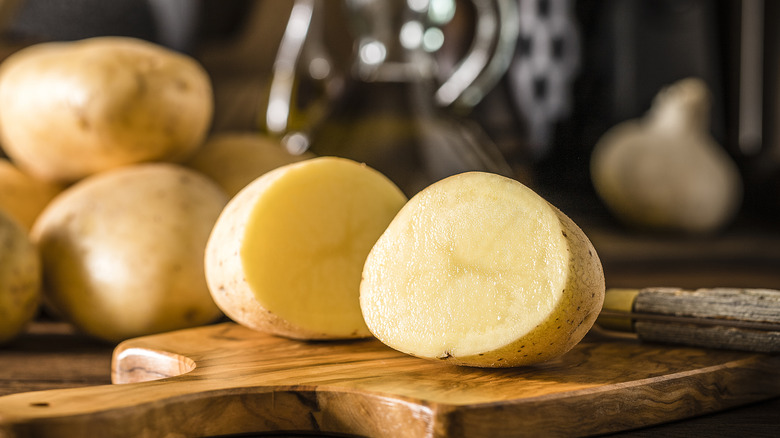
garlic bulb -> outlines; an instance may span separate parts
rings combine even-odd
[[[651,109],[641,118],[620,123],[606,132],[594,148],[591,159],[591,177],[596,191],[610,211],[622,222],[638,228],[700,234],[713,232],[728,224],[740,208],[742,196],[742,181],[736,164],[708,131],[710,95],[704,82],[696,78],[687,78],[660,91],[654,99]]]

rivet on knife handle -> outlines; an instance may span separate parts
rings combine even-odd
[[[689,290],[674,288],[645,288],[641,289],[611,289],[607,291],[604,306],[597,323],[606,329],[636,332],[639,338],[644,341],[670,343],[710,348],[717,348],[771,353],[780,351],[780,291],[769,289],[720,288]]]

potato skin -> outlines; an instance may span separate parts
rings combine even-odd
[[[244,131],[226,131],[216,133],[207,138],[205,142],[184,164],[212,178],[232,197],[256,178],[278,167],[291,163],[315,157],[311,152],[298,155],[291,154],[284,149],[280,142],[270,137],[256,132]]]
[[[461,357],[448,357],[447,361],[454,364],[468,366],[496,368],[523,366],[552,360],[568,352],[580,342],[594,325],[603,304],[605,292],[605,280],[602,265],[594,247],[581,229],[567,216],[556,207],[552,206],[560,221],[562,233],[569,247],[569,265],[572,269],[567,278],[563,296],[553,313],[556,318],[549,318],[520,339],[496,350],[480,355]]]
[[[147,161],[178,161],[187,156],[202,143],[210,126],[213,114],[213,93],[209,75],[194,59],[149,42],[125,37],[98,37],[78,41],[42,43],[20,50],[5,60],[0,69],[0,131],[5,152],[19,167],[40,178],[53,181],[72,182],[95,173],[123,165]]]
[[[29,231],[38,215],[53,198],[64,189],[60,185],[37,179],[20,170],[13,163],[0,157],[0,207],[13,217]]]
[[[4,211],[0,209],[0,344],[15,338],[35,315],[39,305],[41,284],[41,265],[38,252],[29,238],[27,231]]]
[[[206,243],[214,223],[228,199],[217,185],[203,175],[179,165],[164,163],[152,163],[128,166],[89,177],[66,189],[41,213],[30,234],[40,247],[44,270],[44,297],[48,305],[83,331],[95,337],[114,342],[132,337],[201,325],[215,320],[222,314],[212,300],[206,284],[203,262]]]

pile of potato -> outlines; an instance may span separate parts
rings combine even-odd
[[[0,64],[0,146],[7,157],[0,160],[0,235],[2,239],[0,281],[0,342],[14,338],[36,313],[39,303],[90,335],[113,343],[130,337],[205,324],[222,316],[209,293],[204,276],[203,257],[206,242],[219,213],[236,189],[275,166],[303,158],[289,155],[276,143],[255,133],[210,133],[214,107],[211,78],[195,59],[145,41],[120,37],[101,37],[72,42],[41,43],[18,51]]]
[[[524,365],[559,357],[580,341],[594,323],[604,298],[604,276],[598,256],[584,233],[564,214],[517,180],[485,172],[467,172],[435,182],[410,199],[386,176],[364,164],[338,157],[290,156],[280,145],[255,133],[224,133],[207,138],[213,111],[210,77],[194,60],[146,42],[124,38],[97,38],[78,42],[43,44],[16,53],[0,67],[0,140],[10,159],[0,175],[0,262],[0,342],[12,338],[34,314],[40,298],[47,307],[89,335],[112,342],[143,335],[206,324],[223,315],[258,331],[300,340],[332,340],[374,337],[398,351],[422,358],[467,366],[500,367]]]

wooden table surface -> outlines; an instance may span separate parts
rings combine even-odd
[[[763,236],[757,240],[745,235],[727,236],[716,241],[687,242],[680,244],[654,239],[635,239],[594,230],[589,233],[602,259],[609,286],[672,286],[689,287],[734,286],[780,288],[780,235]],[[110,384],[110,363],[114,345],[98,342],[77,332],[67,323],[42,315],[28,329],[24,334],[9,344],[0,347],[0,396],[29,391]],[[704,416],[638,430],[621,432],[610,436],[623,437],[663,436],[668,437],[735,437],[777,437],[780,430],[780,396],[768,400]]]

